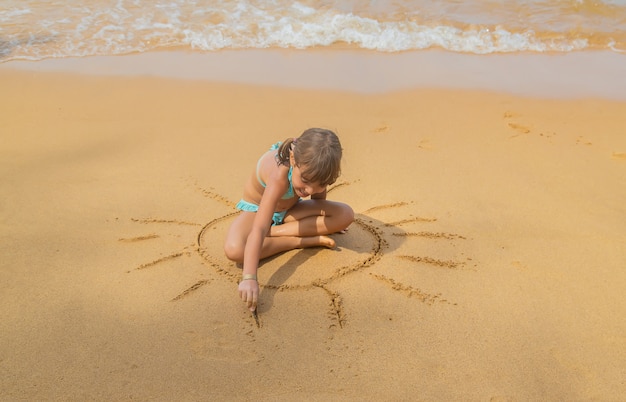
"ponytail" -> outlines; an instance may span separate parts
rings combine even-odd
[[[292,149],[292,145],[296,144],[296,138],[288,138],[279,146],[276,157],[276,161],[278,165],[282,165],[289,166],[290,164],[290,152]]]

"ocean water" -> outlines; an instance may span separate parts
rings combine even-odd
[[[0,0],[0,62],[15,60],[30,60],[138,53],[169,49],[209,52],[227,49],[291,48],[302,49],[340,44],[382,52],[399,52],[412,50],[443,49],[453,52],[480,54],[525,52],[572,52],[584,50],[605,50],[626,54],[626,0],[444,0],[435,2],[426,0],[368,1],[347,0],[335,1],[311,0],[288,1],[284,0],[92,0],[88,1],[70,0],[61,1],[41,0]]]

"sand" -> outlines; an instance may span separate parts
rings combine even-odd
[[[43,64],[1,64],[0,127],[0,400],[415,400],[434,401],[621,400],[626,390],[626,270],[626,135],[626,102],[610,93],[543,92],[539,80],[533,95],[517,93],[509,88],[471,88],[471,75],[455,88],[441,81],[398,88],[375,88],[359,92],[337,86],[315,90],[304,85],[207,79],[135,73],[54,71]],[[232,219],[245,180],[260,154],[272,143],[316,125],[337,130],[346,151],[342,176],[328,196],[352,205],[358,218],[346,234],[334,235],[339,248],[292,251],[263,262],[260,272],[259,328],[236,294],[238,268],[224,258],[221,248],[226,227]],[[526,55],[511,59],[521,72]],[[132,56],[115,58],[122,66]]]

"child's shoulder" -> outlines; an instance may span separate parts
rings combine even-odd
[[[288,173],[289,167],[281,163],[277,157],[276,152],[277,151],[267,150],[260,158],[257,164],[256,174],[259,181],[264,187],[269,180],[284,180]]]

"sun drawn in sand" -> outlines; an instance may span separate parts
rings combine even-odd
[[[328,315],[332,326],[343,328],[347,321],[342,296],[333,286],[333,282],[357,272],[364,273],[390,289],[430,305],[437,303],[456,304],[449,301],[440,294],[426,292],[415,286],[393,278],[387,271],[384,264],[379,264],[385,252],[410,239],[417,239],[450,242],[458,242],[467,240],[465,236],[452,233],[420,230],[416,231],[403,230],[405,227],[426,225],[436,222],[438,218],[410,216],[398,221],[384,222],[375,217],[389,209],[397,210],[410,206],[409,201],[389,204],[376,206],[355,214],[355,220],[348,233],[333,235],[341,252],[335,252],[332,257],[332,264],[320,264],[315,254],[334,252],[323,248],[294,250],[263,260],[259,270],[259,282],[261,289],[261,307],[264,291],[278,292],[320,290],[328,296]],[[133,222],[150,225],[186,225],[197,226],[199,230],[193,244],[188,244],[175,252],[155,260],[137,266],[134,271],[142,271],[187,255],[197,254],[204,265],[210,267],[214,277],[222,278],[236,285],[241,277],[241,266],[225,258],[222,247],[224,235],[230,222],[239,212],[234,207],[235,203],[213,191],[196,187],[204,197],[228,207],[233,210],[204,224],[177,220],[146,218],[142,219],[132,218]],[[391,265],[414,264],[447,270],[471,269],[470,265],[475,266],[471,258],[466,257],[460,261],[407,254],[393,253]],[[203,278],[184,289],[170,300],[179,301],[215,280]],[[158,235],[151,233],[146,235],[129,238],[119,238],[120,242],[130,243],[153,239]],[[345,181],[330,187],[329,192],[351,184]],[[372,269],[377,263],[380,269]]]

